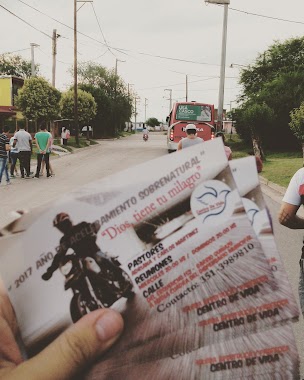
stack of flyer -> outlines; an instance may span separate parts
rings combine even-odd
[[[29,350],[36,350],[91,310],[103,307],[110,307],[119,311],[125,320],[125,331],[118,343],[98,362],[87,371],[86,379],[209,379],[299,379],[299,359],[291,324],[299,317],[299,311],[273,237],[271,220],[261,192],[254,157],[242,158],[228,163],[221,139],[215,139],[140,165],[77,189],[49,207],[37,209],[23,216],[0,231],[0,262],[1,274],[16,312],[24,343]]]

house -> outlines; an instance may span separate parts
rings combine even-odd
[[[15,105],[15,96],[17,95],[18,91],[22,87],[24,83],[24,79],[15,76],[7,75],[0,75],[0,125],[3,125],[5,120],[10,119],[15,119],[17,122],[17,119],[23,119],[22,113],[18,111]]]

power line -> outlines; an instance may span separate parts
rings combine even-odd
[[[0,5],[1,9],[2,8],[26,24],[37,31],[50,38],[53,38],[44,32],[35,27],[11,11],[3,6],[4,5]]]
[[[183,82],[181,83],[172,84],[166,85],[158,86],[147,88],[145,88],[139,89],[139,91],[152,89],[171,87],[175,86],[184,85],[185,83]],[[203,81],[212,80],[210,79],[220,78],[217,76],[213,76],[215,77],[210,77],[206,79],[204,79],[193,81],[187,82],[190,83],[195,83]]]
[[[109,48],[117,51],[123,54],[126,54],[126,52],[131,52],[151,57],[169,60],[196,64],[214,66],[221,66],[218,64],[213,64],[188,60],[177,58],[163,56],[150,54],[151,53],[138,52],[127,49],[113,47],[102,42],[82,32],[78,31],[76,32],[83,36],[84,36]],[[68,28],[72,30],[74,30],[73,28],[66,24],[41,11],[22,0],[18,0],[18,1],[27,6],[33,9],[39,13]]]
[[[25,48],[23,49],[16,50],[14,51],[1,53],[1,55],[11,54],[27,50],[29,50],[32,48]]]
[[[100,31],[105,44],[106,45],[109,52],[116,58],[117,58],[113,52],[111,50],[106,40],[105,36],[103,32],[98,18],[94,7],[93,3],[91,3],[92,8],[97,22],[99,27],[99,29]]]
[[[241,10],[229,7],[229,10],[235,11],[241,13],[258,17],[270,19],[278,21],[286,22],[291,23],[300,24],[304,25],[304,22],[300,21],[292,20],[285,19],[271,16],[259,14],[251,12]]]

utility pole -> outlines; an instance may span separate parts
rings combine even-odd
[[[52,86],[55,87],[56,81],[56,64],[57,46],[57,38],[61,37],[60,36],[57,32],[56,29],[53,29],[52,42]]]
[[[116,102],[117,94],[117,84],[118,76],[117,78],[118,72],[118,62],[126,62],[125,60],[121,60],[117,58],[116,57],[115,66],[115,81],[114,98],[114,105],[113,110],[114,114],[113,115],[114,131],[115,137],[118,133],[117,120],[117,111],[116,106],[117,100]]]
[[[75,137],[76,145],[79,145],[79,140],[78,119],[78,97],[77,90],[78,86],[77,79],[77,3],[79,2],[84,3],[89,2],[93,3],[93,0],[74,0],[74,117]]]
[[[74,0],[74,119],[75,137],[76,145],[79,145],[79,140],[78,121],[78,102],[77,89],[78,85],[77,80],[77,0]]]
[[[163,91],[169,91],[170,93],[169,102],[170,100],[169,107],[169,114],[171,112],[172,106],[172,89],[166,89]]]
[[[188,76],[186,73],[186,103],[188,100]]]
[[[217,126],[217,130],[221,130],[223,123],[223,113],[224,97],[225,75],[226,56],[227,34],[228,7],[230,0],[205,0],[206,3],[220,4],[224,6],[224,17],[223,21],[222,42],[221,62],[220,79],[219,90],[218,111]]]
[[[134,131],[136,135],[136,124],[137,110],[137,100],[140,99],[140,97],[139,99],[136,95],[134,99],[135,103],[135,111],[134,109],[135,113],[134,115],[135,117],[135,122]]]
[[[223,111],[224,97],[225,77],[226,55],[227,35],[227,31],[228,9],[228,4],[224,4],[224,18],[223,23],[222,44],[221,66],[220,79],[219,91],[218,112],[218,130],[222,130],[223,124]]]
[[[32,77],[35,77],[36,75],[35,67],[34,50],[35,47],[39,47],[39,45],[35,43],[30,43],[31,49],[31,73]]]
[[[146,97],[145,100],[145,123],[147,119],[146,120],[146,115],[147,103],[148,99]]]
[[[128,83],[127,86],[128,92],[128,96],[130,96],[130,90],[131,86],[135,85],[134,84]]]

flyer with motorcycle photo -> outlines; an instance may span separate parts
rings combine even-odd
[[[298,310],[291,294],[288,305],[277,294],[281,291],[270,261],[248,217],[231,170],[226,158],[221,139],[216,139],[171,155],[159,158],[77,189],[46,209],[42,210],[18,233],[0,238],[1,253],[0,260],[1,274],[16,312],[23,339],[27,347],[32,347],[54,336],[89,312],[98,308],[111,307],[121,312],[125,320],[125,332],[115,350],[129,350],[154,339],[201,324],[200,346],[204,346],[233,339],[238,326],[253,310],[277,313],[271,322],[276,322],[297,316]],[[219,329],[219,334],[215,333],[215,323]],[[248,332],[243,325],[242,333]]]
[[[249,219],[255,230],[264,249],[274,275],[280,285],[274,294],[269,294],[261,299],[259,306],[240,309],[235,313],[220,314],[218,310],[210,310],[210,305],[217,305],[223,310],[227,311],[225,294],[215,294],[211,297],[187,307],[182,311],[200,314],[200,322],[178,331],[147,344],[143,344],[138,348],[128,350],[126,355],[117,357],[115,349],[106,356],[103,361],[99,363],[92,369],[91,373],[119,374],[119,367],[141,364],[147,361],[151,362],[160,359],[194,351],[208,343],[208,335],[214,341],[225,342],[232,338],[243,337],[256,332],[268,330],[289,320],[295,320],[299,315],[299,310],[294,297],[285,271],[275,244],[268,212],[259,186],[259,182],[254,159],[249,157],[230,161],[230,166],[244,204]],[[236,290],[228,296],[234,300],[234,307],[239,303],[236,294],[242,293],[241,289]],[[292,335],[289,342],[294,342]],[[208,327],[213,329],[208,333]]]

